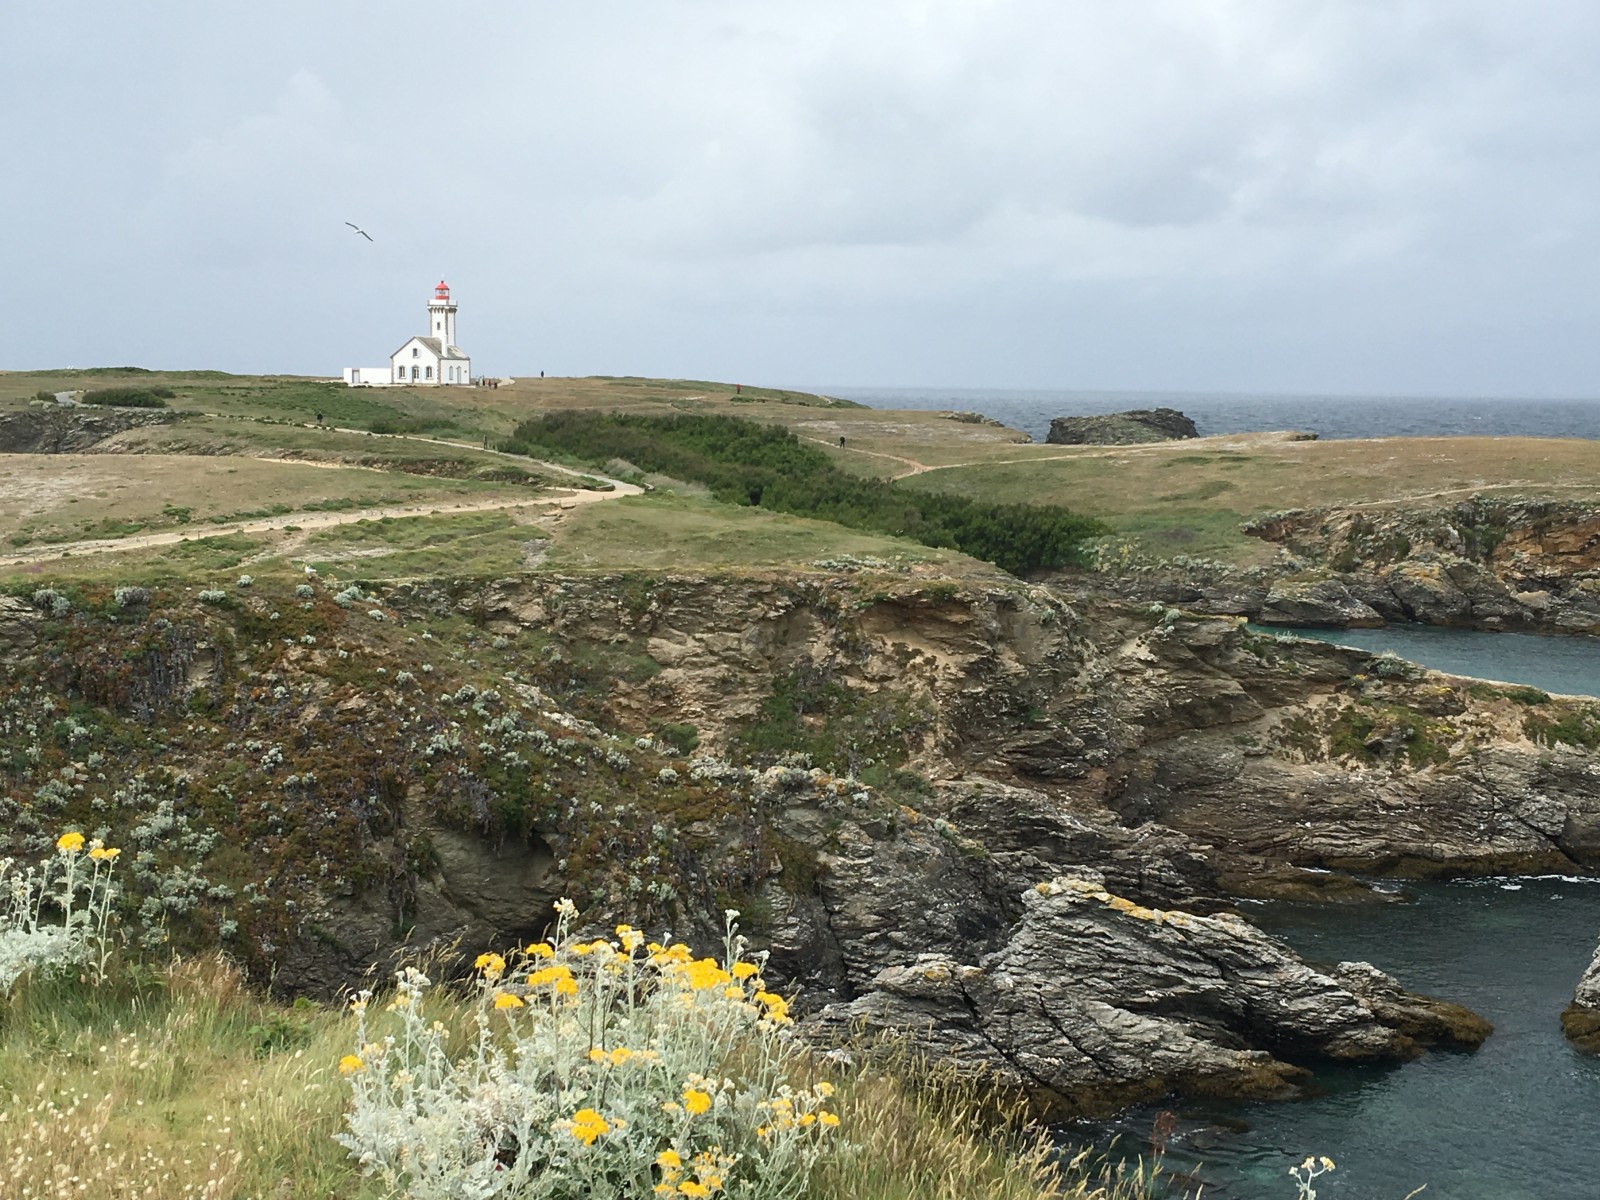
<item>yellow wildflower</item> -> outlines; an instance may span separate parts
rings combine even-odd
[[[772,1132],[772,1127],[765,1125],[758,1127],[756,1131],[757,1136],[763,1139],[769,1137]]]
[[[836,1090],[835,1086],[830,1082],[824,1080],[817,1083],[814,1089],[818,1095],[826,1098],[834,1095]]]
[[[731,969],[731,973],[735,979],[743,980],[758,974],[760,968],[755,964],[741,961],[735,963]]]
[[[117,848],[112,848],[96,845],[89,852],[90,858],[97,861],[113,861],[120,855],[121,850]]]
[[[679,1115],[682,1111],[681,1106],[675,1102],[669,1101],[660,1105],[661,1111],[669,1115]]]
[[[710,1192],[709,1188],[705,1185],[696,1181],[688,1180],[678,1185],[678,1191],[685,1196],[698,1198],[708,1196]]]
[[[784,1024],[789,1022],[787,1001],[780,995],[766,991],[758,991],[753,998],[766,1007],[765,1018],[775,1024]]]
[[[616,1047],[610,1052],[609,1061],[612,1066],[616,1066],[624,1064],[634,1057],[634,1053],[629,1047]]]
[[[826,1127],[837,1127],[840,1123],[840,1119],[836,1114],[826,1111],[819,1111],[817,1115],[819,1122]]]
[[[602,1115],[592,1108],[584,1108],[577,1111],[572,1118],[569,1131],[574,1138],[581,1141],[587,1146],[591,1146],[598,1137],[610,1131],[612,1126]]]
[[[529,974],[526,980],[528,987],[536,987],[548,984],[559,984],[563,981],[571,981],[571,970],[563,964],[557,964],[549,967],[542,968]]]
[[[665,1168],[681,1169],[682,1163],[681,1156],[674,1150],[669,1148],[660,1152],[656,1158],[656,1165]]]
[[[495,996],[494,1007],[498,1010],[510,1009],[524,1006],[524,1001],[517,995],[505,992],[501,992]]]
[[[556,993],[561,996],[575,996],[578,991],[578,987],[575,981],[569,976],[557,981],[555,987]]]
[[[483,953],[478,956],[473,964],[475,968],[482,971],[488,976],[492,978],[503,974],[505,967],[505,960],[497,953]]]
[[[1335,1162],[1326,1156],[1322,1156],[1319,1161],[1325,1171],[1333,1171],[1335,1168]]]
[[[691,1088],[683,1090],[682,1097],[685,1109],[692,1115],[700,1115],[708,1111],[712,1105],[712,1098],[707,1092]]]
[[[529,956],[541,959],[546,959],[554,956],[554,949],[548,942],[541,942],[528,945],[525,952]]]
[[[691,990],[700,991],[727,984],[732,978],[714,958],[708,957],[693,961],[684,966],[682,970],[682,977]]]
[[[59,850],[71,854],[81,850],[85,842],[84,836],[77,832],[68,832],[59,837],[56,844]]]
[[[360,1071],[366,1066],[361,1058],[353,1054],[348,1054],[339,1059],[338,1068],[340,1073],[347,1076]]]
[[[817,1119],[815,1114],[811,1113],[805,1113],[799,1119],[799,1124],[802,1128],[807,1127],[815,1123]]]

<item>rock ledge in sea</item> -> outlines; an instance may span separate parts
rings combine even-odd
[[[1595,956],[1577,985],[1573,1002],[1562,1014],[1561,1019],[1564,1033],[1577,1049],[1586,1053],[1600,1054],[1600,949],[1597,949]]]
[[[1183,413],[1174,409],[1163,407],[1149,410],[1131,410],[1113,414],[1059,417],[1052,420],[1046,442],[1056,444],[1096,444],[1123,445],[1195,438],[1199,436],[1195,423]]]
[[[887,1035],[1029,1098],[1041,1116],[1102,1112],[1173,1092],[1259,1099],[1292,1094],[1310,1077],[1301,1060],[1403,1061],[1430,1045],[1473,1049],[1490,1034],[1490,1023],[1461,1006],[1406,992],[1395,980],[1366,963],[1344,963],[1324,972],[1307,965],[1285,945],[1236,917],[1149,909],[1108,892],[1093,878],[1058,878],[1023,893],[1021,919],[998,950],[972,964],[934,953],[884,970],[854,1000],[825,1006],[809,1020],[812,1033],[846,1042],[852,1037]]]

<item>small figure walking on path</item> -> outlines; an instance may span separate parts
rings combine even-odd
[[[842,434],[839,438],[839,447],[844,449],[846,440]]]
[[[315,421],[318,426],[322,425],[323,421],[323,413],[319,411],[315,413]]]

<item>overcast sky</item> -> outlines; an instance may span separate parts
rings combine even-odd
[[[423,326],[431,285],[446,278],[460,303],[458,338],[480,371],[664,375],[763,383],[1600,396],[1600,7],[1591,0],[645,0],[437,2],[155,0],[147,5],[12,0],[4,17],[1,369],[119,364],[321,374],[376,363]]]

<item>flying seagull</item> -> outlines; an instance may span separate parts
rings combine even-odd
[[[367,232],[352,222],[345,221],[344,223],[370,242],[374,240]]]

